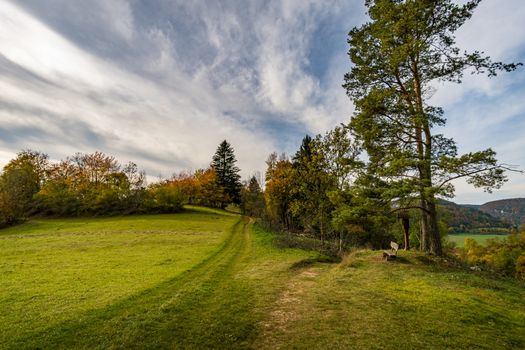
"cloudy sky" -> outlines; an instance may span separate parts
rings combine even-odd
[[[346,38],[348,31],[366,20],[363,0],[242,0],[207,1],[167,0],[0,0],[0,167],[22,149],[35,149],[45,152],[54,160],[79,152],[101,151],[116,156],[121,162],[134,161],[152,177],[168,177],[175,171],[207,167],[218,144],[225,138],[233,145],[244,176],[264,170],[266,156],[273,151],[294,153],[304,135],[322,133],[352,117],[353,105],[341,87],[343,76],[350,68]],[[479,76],[467,76],[463,84],[438,86],[432,103],[444,106],[448,123],[443,132],[457,141],[461,153],[493,146],[502,162],[525,167],[525,73],[523,69],[491,79]],[[458,42],[462,48],[483,50],[495,60],[525,61],[525,5],[522,0],[484,0],[470,22],[458,32]],[[481,203],[499,198],[525,197],[525,175],[512,174],[504,188],[489,195],[458,182],[456,201],[460,203]]]

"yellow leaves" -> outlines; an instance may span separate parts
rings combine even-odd
[[[508,239],[500,240],[488,240],[485,245],[481,245],[470,238],[465,239],[465,247],[462,254],[462,258],[470,265],[477,266],[484,266],[491,270],[505,275],[512,276],[518,279],[525,280],[525,234],[512,234]]]
[[[515,277],[520,280],[525,280],[525,253],[521,254],[516,261],[516,266]]]

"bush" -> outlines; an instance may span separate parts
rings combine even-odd
[[[482,266],[494,272],[507,276],[514,277],[521,280],[525,280],[525,232],[518,234],[515,233],[502,240],[496,239],[488,240],[486,245],[480,245],[475,240],[468,238],[465,241],[465,246],[460,254],[461,259],[470,265],[478,266]]]
[[[148,191],[148,196],[147,207],[148,211],[159,213],[173,213],[181,211],[183,206],[184,201],[184,197],[178,190],[178,189],[166,183],[163,183],[152,186]]]

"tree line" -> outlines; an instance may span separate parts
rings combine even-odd
[[[0,226],[12,225],[34,215],[59,216],[120,215],[143,213],[172,213],[180,211],[184,204],[195,204],[223,208],[229,203],[240,203],[241,183],[238,169],[235,165],[236,160],[230,145],[225,140],[218,148],[209,167],[195,171],[176,174],[172,178],[147,185],[144,171],[139,170],[135,163],[120,164],[114,157],[98,152],[90,154],[77,153],[58,162],[51,162],[46,154],[36,151],[26,150],[21,152],[4,167],[0,177]]]
[[[443,254],[442,236],[446,229],[439,217],[438,198],[452,198],[454,194],[454,180],[462,179],[489,192],[501,186],[506,181],[505,170],[514,170],[497,161],[495,152],[491,149],[460,154],[454,140],[434,131],[446,124],[443,109],[429,102],[439,82],[460,83],[465,72],[492,76],[517,69],[522,63],[494,62],[480,51],[464,52],[455,44],[455,32],[470,18],[481,0],[470,0],[461,5],[448,0],[365,0],[370,21],[349,31],[348,42],[350,48],[348,54],[352,64],[351,71],[346,74],[343,86],[355,105],[355,112],[348,124],[337,128],[322,137],[305,137],[297,153],[290,159],[285,156],[271,155],[267,162],[265,201],[266,208],[265,217],[268,224],[293,232],[308,232],[322,242],[328,238],[337,240],[340,248],[348,241],[380,247],[395,236],[396,229],[402,231],[401,239],[407,247],[416,243],[421,250],[437,255]]]

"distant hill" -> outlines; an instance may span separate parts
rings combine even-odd
[[[459,206],[464,207],[475,209],[479,210],[481,206],[482,205],[470,204],[459,204]]]
[[[500,219],[508,222],[516,226],[521,224],[525,224],[525,198],[515,198],[513,199],[509,199],[493,201],[481,205],[480,210],[485,213],[489,214]]]
[[[441,219],[446,223],[451,233],[467,232],[473,230],[478,230],[490,228],[508,228],[509,224],[501,219],[483,211],[477,209],[475,205],[459,205],[449,201],[441,200],[439,202],[439,211]]]

